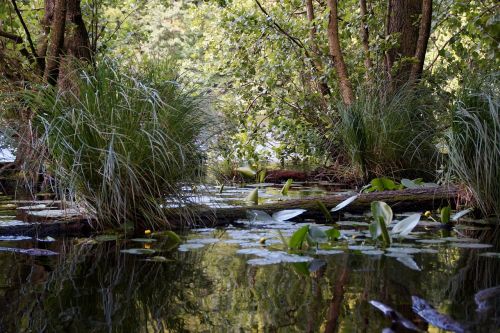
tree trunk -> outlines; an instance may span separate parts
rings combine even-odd
[[[417,47],[417,41],[419,37],[419,20],[422,13],[422,0],[388,0],[388,5],[386,33],[388,37],[397,39],[397,45],[386,52],[386,69],[392,81],[392,88],[396,89],[407,83],[410,77],[412,66]]]
[[[327,0],[327,4],[330,10],[328,29],[328,38],[330,53],[333,63],[335,69],[339,79],[340,92],[344,103],[348,105],[352,104],[354,97],[353,90],[350,82],[346,65],[342,54],[338,30],[338,13],[337,0]]]
[[[419,80],[422,74],[424,64],[428,41],[430,36],[432,16],[432,0],[423,0],[422,5],[422,12],[419,30],[419,34],[417,42],[415,54],[416,62],[413,63],[410,76],[410,80],[413,82]]]
[[[318,46],[316,42],[317,38],[317,30],[314,24],[315,15],[314,12],[314,8],[312,0],[306,0],[306,9],[308,21],[311,26],[309,30],[310,43],[313,54],[312,59],[315,73],[318,78],[317,80],[319,89],[322,95],[325,96],[330,94],[330,89],[326,80],[326,79],[319,78],[321,75],[323,69],[323,65],[319,59],[321,53]]]
[[[361,27],[360,31],[362,42],[363,47],[365,55],[365,66],[367,73],[366,77],[369,78],[370,76],[370,72],[373,66],[370,53],[369,42],[369,30],[367,20],[367,9],[366,0],[360,0]]]
[[[75,90],[76,88],[74,82],[74,61],[79,60],[90,62],[91,58],[90,45],[89,36],[81,13],[80,0],[66,0],[67,4],[66,21],[66,25],[67,27],[64,40],[64,51],[65,55],[61,60],[59,78],[59,88],[64,91]]]
[[[55,0],[54,13],[51,27],[50,42],[47,53],[44,78],[50,85],[57,85],[57,82],[59,74],[59,70],[60,58],[63,51],[66,17],[66,0]]]

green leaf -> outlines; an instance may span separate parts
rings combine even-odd
[[[243,166],[245,167],[240,167],[235,170],[241,173],[240,174],[244,175],[243,176],[249,177],[253,177],[257,174],[256,173],[252,168],[248,166]]]
[[[281,190],[281,194],[285,196],[288,195],[288,192],[292,184],[293,180],[294,179],[288,179],[287,182],[286,182]]]
[[[441,208],[440,215],[441,223],[446,224],[450,222],[451,207],[450,206],[446,206],[446,207]]]
[[[473,211],[473,208],[468,208],[470,209],[463,210],[454,214],[455,215],[451,216],[451,221],[456,221],[462,217],[468,214]]]
[[[248,195],[245,200],[249,202],[251,202],[255,204],[258,204],[258,188],[253,189]]]
[[[265,181],[266,174],[266,170],[265,168],[263,169],[259,172],[258,178],[259,176],[259,183],[264,183]]]
[[[359,196],[360,195],[355,195],[343,201],[337,205],[333,208],[332,207],[331,212],[334,212],[340,210],[345,207],[347,206],[356,200]]]
[[[333,241],[339,239],[341,235],[340,231],[334,228],[324,231],[329,239]]]
[[[384,185],[381,179],[379,178],[375,178],[370,181],[371,187],[373,190],[374,191],[383,191],[384,189]],[[369,188],[368,191],[370,190]]]
[[[384,202],[379,201],[375,201],[371,203],[371,211],[373,216],[376,221],[378,221],[380,217],[382,218],[386,225],[389,225],[392,221],[393,217],[393,213],[392,210],[389,205],[388,205]]]
[[[319,209],[322,213],[324,216],[327,223],[333,222],[333,219],[330,213],[322,201],[316,200],[316,203]]]
[[[378,221],[382,232],[382,239],[385,245],[388,246],[392,243],[392,240],[388,232],[386,223],[384,221],[382,217],[381,218],[380,216]]]
[[[397,189],[398,186],[397,185],[394,181],[388,178],[383,177],[382,179],[381,177],[381,181],[383,185],[383,189],[386,190],[393,190]]]
[[[401,236],[405,236],[409,234],[415,227],[419,222],[420,220],[421,214],[417,213],[411,215],[404,219],[399,222],[393,227],[392,232],[400,235]]]
[[[411,189],[420,188],[421,186],[417,184],[413,181],[409,179],[404,178],[402,179],[401,180],[401,184],[405,187]]]
[[[381,236],[382,232],[381,228],[378,222],[377,221],[373,221],[369,226],[369,230],[372,237],[372,239],[376,240],[377,239]]]
[[[325,231],[316,226],[309,226],[308,234],[311,239],[314,243],[325,242],[328,238],[328,237]]]
[[[296,231],[294,233],[290,239],[288,244],[290,249],[301,249],[304,241],[305,241],[308,234],[309,229],[309,225],[307,225],[300,228]]]
[[[278,221],[286,221],[291,219],[295,217],[300,215],[306,211],[307,210],[301,209],[292,209],[288,210],[285,210],[279,211],[273,214],[272,217],[274,219]]]

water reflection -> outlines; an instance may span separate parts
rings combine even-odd
[[[412,311],[411,295],[418,295],[436,307],[441,312],[450,314],[462,323],[471,326],[474,332],[493,332],[499,324],[499,298],[494,296],[488,314],[477,313],[473,295],[480,289],[500,285],[499,259],[478,256],[481,250],[452,248],[437,243],[438,254],[418,253],[413,258],[423,271],[415,271],[403,265],[393,257],[364,255],[357,251],[327,256],[320,255],[313,262],[259,266],[249,265],[247,261],[253,256],[237,254],[238,245],[223,241],[185,252],[159,252],[168,260],[164,262],[144,261],[145,257],[119,253],[127,244],[120,242],[95,243],[84,240],[69,239],[47,244],[47,248],[62,253],[57,257],[31,257],[19,254],[0,253],[0,332],[289,332],[379,332],[393,324],[381,312],[369,304],[369,300],[376,300],[392,307],[423,330],[429,329],[426,323]],[[28,247],[34,246],[24,241],[5,245]],[[167,247],[161,241],[153,245],[160,250]],[[404,331],[401,327],[393,326],[394,331]],[[223,237],[217,231],[211,237]]]

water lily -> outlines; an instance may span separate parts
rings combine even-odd
[[[150,235],[151,234],[151,230],[147,229],[144,231],[145,236],[146,235]]]

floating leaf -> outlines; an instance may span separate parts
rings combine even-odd
[[[309,230],[309,225],[307,225],[300,228],[296,231],[294,233],[290,239],[289,242],[289,248],[292,249],[301,249],[304,241],[305,241]]]
[[[129,254],[140,255],[154,254],[156,251],[152,249],[136,248],[132,248],[128,249],[125,249],[120,251],[120,252]]]
[[[156,239],[148,238],[134,238],[132,239],[131,240],[131,241],[145,243],[149,243],[158,241]]]
[[[440,215],[440,217],[441,223],[446,224],[450,222],[451,207],[449,206],[448,206],[441,208]]]
[[[449,246],[461,248],[476,249],[481,249],[493,247],[493,245],[489,244],[476,243],[458,242],[454,243],[450,243]]]
[[[347,206],[356,200],[359,196],[360,195],[355,195],[348,198],[337,205],[333,208],[332,207],[331,212],[339,211],[340,210]]]
[[[400,235],[401,236],[405,236],[409,234],[415,227],[419,222],[420,220],[421,214],[417,213],[412,215],[411,215],[404,219],[399,222],[393,227],[392,232]]]
[[[294,179],[288,179],[284,185],[281,190],[281,194],[285,196],[288,195],[288,192],[292,184],[293,180]]]
[[[252,168],[248,166],[243,166],[245,167],[240,167],[235,170],[239,172],[239,173],[247,177],[253,177],[256,175],[256,171],[252,169]]]
[[[471,208],[458,212],[451,216],[451,221],[456,221],[462,217],[468,214],[473,211],[473,208]]]
[[[109,234],[111,235],[100,235],[95,237],[94,239],[99,242],[104,242],[115,241],[119,239],[121,237],[118,235],[113,235]]]
[[[500,252],[484,252],[486,253],[482,253],[478,255],[481,256],[493,258],[499,258],[500,260]]]
[[[162,256],[154,256],[152,257],[147,259],[147,261],[160,262],[166,262],[170,261],[166,258]]]
[[[258,188],[253,189],[248,195],[245,200],[249,202],[251,202],[255,204],[258,204]]]
[[[361,251],[362,254],[374,256],[378,256],[384,254],[384,251],[380,250],[368,250],[364,251]]]
[[[305,209],[292,209],[288,210],[285,210],[279,211],[273,214],[272,218],[278,221],[286,221],[300,215],[306,211]]]

